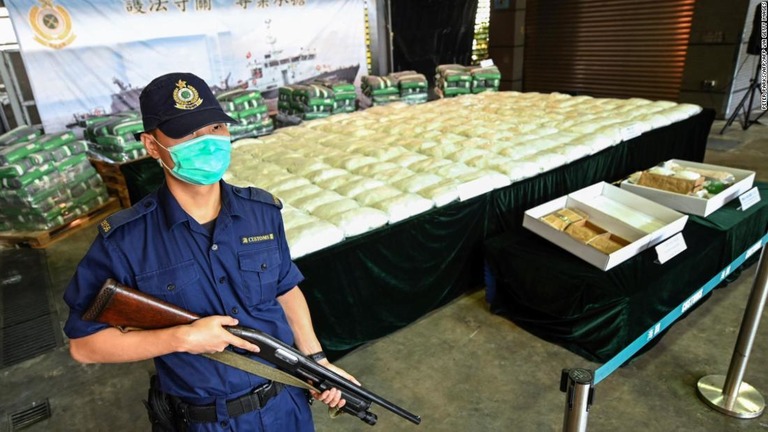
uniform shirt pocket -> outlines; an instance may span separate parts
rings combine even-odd
[[[146,293],[182,307],[189,308],[189,306],[185,300],[185,292],[195,291],[189,287],[199,279],[197,267],[194,261],[188,260],[172,266],[137,275],[136,278],[138,289]]]
[[[252,251],[242,251],[238,253],[238,258],[245,291],[244,296],[252,304],[264,303],[275,300],[280,269],[281,258],[277,247],[270,247],[270,248]]]

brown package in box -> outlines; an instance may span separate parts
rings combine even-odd
[[[587,216],[575,210],[567,208],[562,209],[552,213],[541,218],[541,220],[559,231],[564,231],[571,224],[587,219]]]
[[[628,244],[627,241],[608,232],[600,235],[593,238],[588,244],[598,250],[606,254],[610,254],[615,252],[619,250]]]
[[[691,180],[651,173],[644,171],[641,175],[637,184],[644,186],[676,193],[685,194],[685,195],[699,191],[702,187],[704,181],[704,177],[700,177],[695,180]]]
[[[569,225],[565,231],[568,235],[582,243],[588,244],[592,239],[606,231],[600,230],[592,224],[585,222],[581,222]]]
[[[578,223],[572,224],[564,231],[575,239],[592,247],[606,254],[610,254],[617,251],[627,245],[629,242],[585,220]]]

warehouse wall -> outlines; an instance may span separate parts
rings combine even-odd
[[[693,103],[716,110],[718,118],[724,118],[733,111],[748,87],[756,66],[757,56],[746,55],[746,44],[751,31],[754,9],[760,0],[706,0],[665,2],[662,9],[654,2],[600,1],[581,0],[567,4],[574,13],[561,20],[556,20],[556,25],[540,27],[533,40],[526,41],[526,12],[530,27],[537,19],[533,14],[539,14],[539,22],[553,19],[567,10],[565,5],[549,0],[495,0],[492,5],[489,46],[490,56],[502,71],[502,90],[555,91],[617,97],[645,96]],[[641,45],[611,46],[610,35],[623,33],[610,27],[621,26],[620,15],[610,10],[625,8],[642,11],[646,23],[638,31],[645,32]],[[586,33],[593,44],[601,31],[607,35],[604,45],[593,51],[583,43],[575,50],[574,36]],[[638,50],[639,55],[656,55],[652,62],[639,63],[633,60],[632,48]],[[629,15],[625,25],[636,27],[641,18]],[[593,77],[602,72],[613,76],[600,80]],[[663,29],[663,18],[677,17]],[[527,79],[523,79],[524,61],[539,63],[526,65]],[[681,34],[675,27],[686,27],[690,29],[688,34]],[[647,68],[661,67],[649,75],[643,76]],[[668,48],[676,41],[683,44],[673,50]],[[664,88],[662,93],[654,89],[660,85]],[[645,52],[656,49],[656,54]]]

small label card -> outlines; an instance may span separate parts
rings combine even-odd
[[[753,187],[753,188],[743,194],[739,196],[739,198],[741,205],[741,210],[746,211],[750,207],[759,202],[761,198],[759,193],[757,187]]]
[[[480,62],[480,66],[483,68],[494,66],[494,63],[492,59],[485,59],[487,60],[483,60]]]
[[[486,184],[482,178],[477,179],[457,185],[457,189],[459,196],[459,201],[465,201],[485,193],[489,191],[488,190]]]
[[[623,141],[627,141],[631,139],[640,135],[641,133],[639,126],[635,124],[631,124],[631,125],[620,128],[620,134]]]
[[[659,262],[663,264],[678,254],[687,249],[687,246],[683,237],[682,233],[679,233],[655,247],[658,257]]]

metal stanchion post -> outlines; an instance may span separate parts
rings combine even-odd
[[[709,375],[700,379],[697,384],[698,393],[701,399],[712,408],[722,413],[739,418],[755,418],[763,413],[765,404],[764,398],[757,389],[742,381],[768,294],[768,260],[763,247],[758,270],[746,309],[737,341],[727,375]]]
[[[588,412],[592,403],[594,390],[593,386],[594,376],[592,370],[578,369],[563,369],[561,377],[561,381],[560,390],[566,393],[566,399],[564,417],[563,432],[585,432],[587,427]]]

